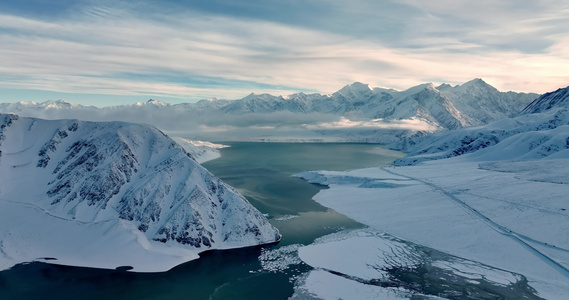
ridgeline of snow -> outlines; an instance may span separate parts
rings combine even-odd
[[[120,122],[99,123],[70,120],[50,121],[0,113],[0,269],[5,269],[19,263],[45,259],[58,264],[115,269],[121,266],[131,266],[136,271],[146,272],[165,271],[181,263],[197,258],[199,253],[211,249],[226,249],[270,243],[280,240],[279,232],[246,199],[198,164],[185,150],[164,134],[153,127]]]
[[[500,92],[480,79],[475,79],[459,86],[424,84],[401,91],[379,88],[370,89],[368,85],[357,82],[349,85],[330,95],[297,93],[285,97],[266,94],[251,94],[239,100],[203,100],[198,102],[172,105],[156,100],[127,105],[100,108],[77,105],[63,101],[6,103],[0,104],[0,112],[51,119],[72,118],[95,121],[114,121],[147,122],[166,132],[207,140],[250,140],[290,138],[300,132],[311,132],[307,140],[315,139],[390,143],[390,133],[400,134],[403,130],[405,136],[428,133],[438,130],[451,129],[484,124],[516,115],[539,95],[509,92]],[[356,123],[363,123],[357,130],[352,125]],[[414,126],[420,123],[423,127]]]
[[[524,114],[541,113],[554,108],[559,108],[563,107],[569,109],[569,87],[561,88],[553,92],[547,93],[538,98],[528,105],[520,114]]]

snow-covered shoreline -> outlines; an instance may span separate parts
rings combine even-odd
[[[480,163],[463,157],[430,162],[415,166],[374,168],[341,172],[319,171],[302,173],[297,175],[313,183],[326,185],[331,188],[321,191],[313,198],[318,202],[370,227],[393,235],[408,241],[433,248],[446,253],[525,276],[541,297],[549,299],[564,299],[569,293],[569,240],[566,235],[569,230],[566,197],[569,186],[568,180],[551,180],[547,178],[569,178],[569,159],[558,159],[523,162]],[[531,165],[532,172],[528,172],[524,165]],[[355,247],[353,255],[359,255]]]
[[[205,141],[190,140],[185,138],[179,137],[172,137],[172,139],[178,143],[185,150],[192,155],[193,158],[200,164],[222,157],[218,149],[226,148],[231,146],[221,144],[217,144]]]

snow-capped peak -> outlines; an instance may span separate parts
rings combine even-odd
[[[145,103],[147,104],[157,106],[169,106],[170,104],[166,102],[159,100],[154,99],[150,99]]]
[[[453,88],[452,87],[450,84],[444,83],[436,87],[437,90],[442,91],[449,89]]]
[[[263,93],[259,94],[252,93],[241,99],[242,101],[246,101],[254,99],[270,100],[274,99],[278,99],[278,98],[282,99],[282,97],[276,96],[271,95],[267,93]]]
[[[340,95],[347,99],[351,100],[355,100],[359,99],[363,97],[370,97],[372,93],[372,90],[370,89],[368,84],[364,84],[360,82],[354,82],[354,83],[347,85],[335,93],[333,94],[336,95]]]
[[[490,85],[480,78],[476,78],[474,79],[469,81],[463,84],[456,87],[456,89],[466,93],[472,94],[481,93],[488,93],[490,92],[495,93],[499,92],[497,89]]]
[[[405,97],[411,95],[416,94],[425,90],[436,90],[435,85],[434,87],[433,83],[423,83],[425,84],[420,84],[416,86],[410,88],[399,93],[399,95]]]
[[[481,78],[475,78],[463,84],[463,86],[466,85],[466,86],[471,85],[489,85]]]
[[[45,109],[57,109],[72,108],[77,106],[76,104],[63,100],[49,100],[39,104],[41,106]],[[32,102],[30,104],[35,106],[36,102]]]

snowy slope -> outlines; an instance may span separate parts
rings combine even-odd
[[[137,271],[163,271],[185,261],[196,258],[198,253],[210,249],[222,249],[248,246],[274,242],[280,238],[278,231],[238,193],[199,165],[192,157],[172,140],[156,129],[148,126],[118,122],[98,123],[69,120],[50,121],[0,114],[0,262],[1,269],[7,268],[15,264],[44,257],[56,258],[55,263],[107,268],[130,264]],[[13,219],[34,221],[19,222]]]
[[[569,87],[561,88],[557,90],[543,95],[528,105],[520,114],[527,114],[544,112],[553,108],[559,108],[563,107],[565,108],[569,108]]]
[[[483,126],[464,128],[452,131],[438,133],[409,140],[403,148],[410,155],[395,162],[399,165],[405,165],[416,164],[422,161],[452,157],[477,152],[470,156],[474,159],[494,160],[517,159],[538,159],[548,157],[554,158],[569,157],[569,87],[544,95],[526,107],[519,116],[511,119],[506,119]]]
[[[298,175],[311,182],[330,186],[313,197],[318,202],[370,227],[405,240],[488,266],[524,276],[541,297],[548,299],[565,299],[569,292],[569,254],[567,193],[569,185],[569,159],[554,159],[522,161],[478,162],[462,157],[425,162],[419,165],[356,170],[345,172],[320,171],[303,173]],[[321,251],[316,258],[308,257],[308,264],[317,259],[318,267],[338,271],[338,259]],[[378,254],[365,252],[362,247],[354,246],[349,253],[360,260],[374,262],[378,260]],[[352,275],[361,279],[367,270],[363,269]],[[344,243],[358,245],[349,239]],[[476,271],[466,267],[469,273]]]
[[[470,127],[452,131],[436,133],[410,140],[403,149],[410,155],[394,162],[399,165],[407,165],[416,164],[424,161],[454,157],[470,153],[474,156],[481,158],[485,156],[487,160],[522,159],[551,157],[567,157],[569,129],[569,110],[563,109],[557,109],[546,113],[523,115],[513,119],[507,119],[484,126],[478,127]]]

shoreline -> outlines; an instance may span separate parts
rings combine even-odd
[[[545,217],[539,217],[544,208],[535,211],[528,206],[518,206],[521,211],[495,207],[505,201],[510,205],[527,202],[536,207],[562,205],[555,195],[563,193],[564,184],[540,182],[517,178],[515,168],[509,173],[480,169],[477,162],[470,162],[456,158],[447,160],[435,161],[415,166],[396,166],[361,169],[343,172],[320,171],[306,172],[296,175],[310,182],[329,186],[329,189],[320,191],[313,199],[319,203],[368,226],[411,242],[453,255],[526,276],[532,288],[537,290],[539,296],[550,299],[563,299],[560,295],[569,293],[567,265],[563,264],[558,268],[543,260],[544,257],[551,261],[567,261],[569,254],[560,251],[569,247],[562,237],[564,231],[556,226],[565,216],[553,211]],[[511,239],[509,235],[519,238],[534,250],[528,251],[526,247]],[[533,199],[543,198],[552,199],[547,203],[534,203]],[[496,229],[492,224],[499,224],[508,234]],[[525,219],[532,219],[536,226],[526,224]],[[547,195],[537,195],[535,191],[546,191]],[[456,199],[469,207],[469,209],[457,204]],[[551,163],[543,162],[545,169]],[[533,161],[537,166],[541,161]],[[569,162],[567,159],[558,163]]]

